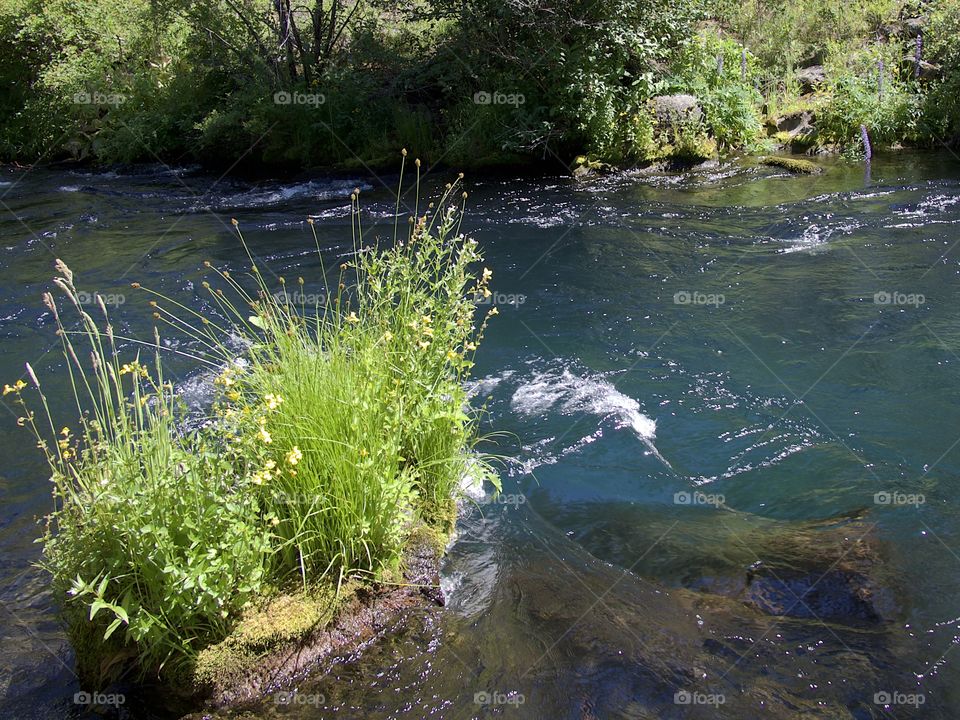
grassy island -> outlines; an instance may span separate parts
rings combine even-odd
[[[85,685],[100,687],[130,673],[188,687],[217,681],[225,656],[256,661],[260,654],[327,624],[357,591],[410,584],[410,552],[425,544],[441,553],[452,531],[463,478],[497,478],[477,451],[477,417],[468,404],[464,385],[493,307],[479,318],[477,305],[490,296],[491,272],[483,267],[476,242],[459,234],[460,192],[456,183],[389,243],[364,246],[357,194],[352,195],[354,246],[351,260],[320,279],[328,290],[325,303],[304,304],[304,278],[280,278],[270,284],[248,249],[249,273],[243,278],[208,264],[210,311],[205,313],[133,283],[150,300],[157,326],[187,342],[177,345],[197,363],[214,399],[201,418],[189,416],[176,386],[165,376],[160,329],[151,343],[118,336],[104,306],[91,313],[80,300],[80,281],[65,263],[57,261],[56,293],[43,296],[55,321],[78,411],[73,423],[54,417],[42,381],[28,365],[29,381],[4,388],[24,407],[20,424],[32,429],[50,465],[54,504],[43,539],[43,565],[50,571]]]

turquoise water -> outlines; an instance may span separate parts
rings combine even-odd
[[[904,156],[862,165],[832,162],[822,176],[797,177],[731,164],[686,175],[626,174],[575,184],[565,178],[471,181],[465,229],[479,240],[492,270],[500,309],[478,359],[475,403],[486,405],[485,431],[497,433],[505,495],[497,502],[479,496],[466,512],[443,573],[448,606],[415,618],[373,650],[299,686],[300,702],[266,702],[252,710],[261,717],[798,717],[955,717],[960,711],[956,646],[960,627],[960,382],[960,162],[949,156]],[[254,185],[158,167],[111,173],[6,171],[0,181],[2,382],[13,382],[29,359],[44,379],[63,362],[39,294],[49,287],[54,257],[66,259],[84,287],[116,299],[114,316],[127,334],[151,336],[149,308],[127,288],[132,280],[199,302],[204,259],[239,270],[244,266],[228,220],[237,217],[253,250],[278,275],[304,275],[317,293],[319,270],[305,216],[315,216],[327,262],[339,262],[350,246],[348,192],[360,184],[369,232],[391,234],[394,177]],[[47,475],[27,436],[7,412],[0,426],[0,575],[0,681],[5,716],[80,717],[69,648],[56,622],[46,580],[35,568],[37,520],[49,507]],[[188,400],[202,404],[191,383],[198,370],[181,360],[174,367]],[[129,688],[131,717],[163,716],[157,705],[137,705],[138,689]]]

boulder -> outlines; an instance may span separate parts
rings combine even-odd
[[[826,74],[823,65],[814,65],[797,71],[796,78],[800,84],[803,94],[813,92],[826,82]]]
[[[919,62],[920,68],[920,79],[926,79],[940,77],[942,73],[942,66],[922,60]],[[912,52],[904,56],[903,61],[904,65],[910,69],[911,76],[915,73],[916,61],[915,56]]]
[[[814,112],[810,110],[799,110],[777,117],[774,121],[777,132],[784,132],[795,135],[804,131],[812,127],[815,120]]]
[[[926,23],[925,18],[919,17],[905,19],[902,24],[902,28],[903,34],[909,37],[915,37],[921,33]]]
[[[677,94],[654,97],[651,102],[654,115],[659,124],[668,125],[691,121],[696,122],[702,119],[703,113],[699,100],[694,96],[687,94]]]
[[[784,145],[788,145],[793,149],[798,151],[808,149],[817,141],[817,130],[814,125],[816,118],[813,110],[802,109],[774,118],[769,124],[771,130],[777,141]]]

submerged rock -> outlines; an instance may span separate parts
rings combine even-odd
[[[772,531],[765,538],[752,533],[743,540],[755,548],[759,559],[743,570],[743,574],[732,583],[702,583],[701,589],[729,596],[765,614],[824,620],[853,625],[876,623],[895,619],[898,609],[892,589],[880,579],[879,571],[882,565],[881,546],[871,526],[860,520],[842,520],[788,526]]]

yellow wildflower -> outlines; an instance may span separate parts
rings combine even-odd
[[[294,466],[301,460],[303,456],[301,450],[295,445],[287,455],[286,460],[289,465]]]
[[[350,323],[356,323],[360,321],[360,320],[355,313],[356,312],[351,311],[347,317],[346,320]]]
[[[261,427],[259,431],[259,435],[261,439],[264,443],[268,444],[272,443],[272,437],[265,427]]]
[[[283,398],[280,396],[272,394],[266,394],[264,397],[268,409],[272,411],[272,410],[276,410],[279,405],[283,402]]]
[[[484,281],[488,281],[492,278],[492,274],[493,274],[491,270],[487,268],[484,268],[482,276]]]
[[[423,350],[427,349],[429,347],[430,343],[426,341],[421,341],[417,343],[419,348]]]

